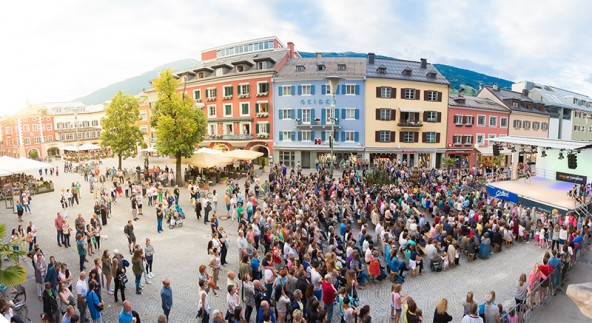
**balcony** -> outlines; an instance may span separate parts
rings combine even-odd
[[[264,97],[268,96],[269,93],[267,92],[260,92],[259,94],[258,92],[256,96],[259,97]]]
[[[216,97],[208,97],[206,100],[209,102],[217,100],[216,99]]]
[[[218,135],[205,135],[205,140],[221,140],[236,141],[247,140],[251,140],[255,139],[253,134],[220,134]]]
[[[233,96],[231,95],[227,95],[229,96],[223,96],[223,100],[231,100]]]
[[[256,114],[257,116],[257,117],[261,118],[265,118],[269,116],[269,113],[267,112],[260,112]]]
[[[423,123],[421,121],[417,120],[407,120],[405,121],[401,121],[397,124],[399,127],[408,128],[413,128],[422,127],[423,125]]]
[[[240,99],[250,98],[250,94],[246,93],[248,94],[239,94],[238,97]]]

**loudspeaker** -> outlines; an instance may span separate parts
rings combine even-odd
[[[571,169],[576,169],[577,167],[577,155],[573,154],[569,154],[567,155],[568,163],[568,168]]]
[[[493,155],[495,156],[499,156],[500,154],[500,152],[499,145],[495,144],[493,146]]]

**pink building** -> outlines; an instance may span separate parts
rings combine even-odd
[[[447,143],[447,157],[453,158],[457,158],[457,165],[464,167],[471,167],[483,164],[493,164],[493,147],[488,143],[488,139],[508,135],[510,109],[489,99],[469,96],[464,96],[461,92],[457,95],[450,95],[449,100]]]

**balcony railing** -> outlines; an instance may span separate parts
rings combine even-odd
[[[419,127],[423,126],[423,123],[421,121],[417,121],[412,120],[408,121],[402,121],[398,123],[398,126],[401,127]]]
[[[254,135],[252,134],[221,134],[217,135],[206,135],[205,138],[207,140],[250,140],[254,139]]]

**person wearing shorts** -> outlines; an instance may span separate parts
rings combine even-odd
[[[124,232],[128,240],[128,245],[130,253],[131,255],[133,252],[133,247],[134,247],[136,243],[136,239],[134,231],[134,229],[131,219],[130,221],[129,219],[127,224],[124,228]]]

